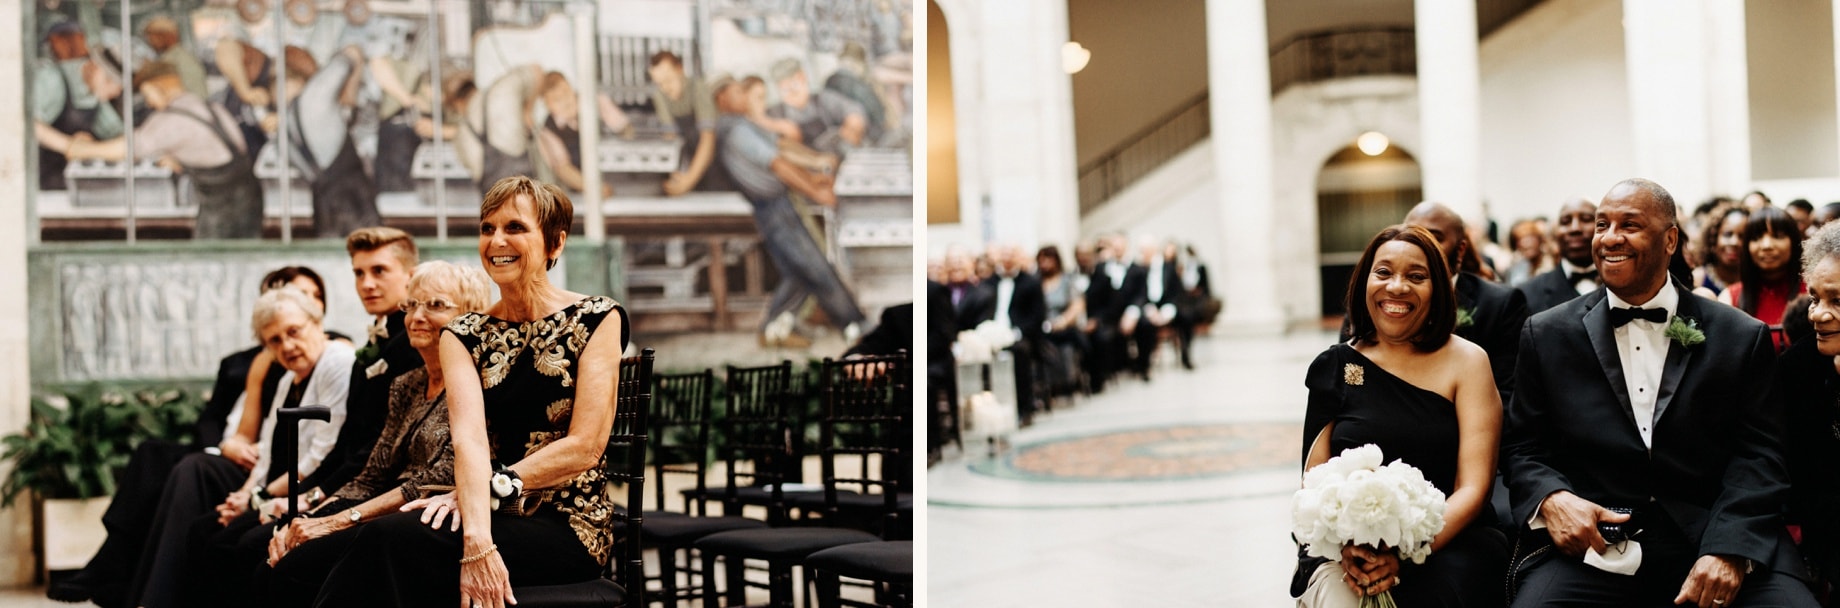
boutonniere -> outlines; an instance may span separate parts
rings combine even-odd
[[[1344,368],[1344,382],[1349,385],[1354,386],[1362,386],[1364,383],[1364,367],[1358,364],[1352,363],[1347,363]]]
[[[1475,325],[1475,317],[1476,307],[1460,308],[1456,311],[1456,328],[1463,328]]]
[[[377,340],[372,340],[355,352],[356,359],[359,364],[368,367],[373,363],[380,360],[380,347]]]
[[[1679,343],[1683,346],[1690,347],[1704,342],[1706,338],[1704,333],[1699,327],[1696,320],[1676,315],[1670,321],[1664,333],[1664,337]]]
[[[379,359],[373,364],[369,365],[366,369],[367,379],[373,379],[387,372],[388,368],[387,360]]]

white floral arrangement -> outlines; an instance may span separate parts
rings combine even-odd
[[[1341,561],[1343,546],[1356,545],[1395,550],[1402,558],[1421,565],[1431,553],[1431,543],[1445,525],[1446,496],[1425,479],[1421,471],[1399,460],[1383,465],[1383,451],[1373,443],[1350,449],[1305,473],[1303,487],[1294,494],[1292,504],[1293,532],[1310,556]],[[1374,597],[1379,605],[1390,605],[1390,592]]]
[[[959,332],[955,343],[954,354],[958,363],[986,363],[993,360],[995,353],[1014,344],[1016,340],[1013,330],[992,321],[985,321],[973,329]]]

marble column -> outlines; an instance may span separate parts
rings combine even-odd
[[[1480,162],[1481,154],[1477,19],[1474,0],[1415,0],[1417,75],[1419,94],[1422,149],[1415,152],[1423,174],[1422,187],[1425,200],[1441,202],[1459,213],[1472,223],[1483,220]]]
[[[21,354],[28,352],[28,293],[27,250],[35,227],[21,198],[14,198],[12,203],[0,204],[0,351],[11,355],[0,358],[0,436],[21,431],[28,420],[30,383],[29,359]],[[0,510],[0,567],[0,588],[31,584],[35,567],[32,551],[32,522],[31,501],[23,495],[12,508]],[[0,141],[15,142],[8,146],[0,146],[0,191],[16,193],[29,191],[27,135],[23,94],[0,95],[0,124]],[[25,30],[23,2],[0,3],[0,90],[25,91],[23,35]],[[0,477],[10,472],[10,467],[0,463]]]
[[[1280,303],[1281,289],[1274,239],[1277,229],[1274,210],[1272,109],[1264,0],[1206,0],[1206,21],[1208,46],[1209,99],[1214,167],[1218,180],[1223,256],[1213,267],[1215,285],[1233,285],[1232,296],[1216,328],[1234,334],[1275,334],[1286,330],[1287,317]]]
[[[1680,205],[1693,205],[1716,192],[1740,192],[1749,186],[1749,145],[1748,90],[1744,42],[1744,10],[1740,0],[1624,0],[1625,47],[1637,176],[1650,178],[1669,190]]]
[[[959,224],[929,226],[929,245],[936,255],[945,245],[957,244],[978,248],[987,239],[1032,246],[1056,243],[1067,249],[1078,238],[1078,205],[1071,80],[1061,67],[1061,46],[1068,40],[1067,7],[1064,0],[1018,0],[999,2],[944,0],[938,2],[948,23],[951,43],[959,164],[961,217]]]

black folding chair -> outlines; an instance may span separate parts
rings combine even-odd
[[[644,522],[644,485],[649,423],[653,399],[651,391],[654,350],[646,347],[640,356],[622,358],[616,400],[616,415],[602,463],[609,483],[625,483],[626,509],[616,509],[613,515],[616,551],[599,579],[574,584],[518,587],[512,590],[520,608],[549,608],[646,606],[641,532]]]
[[[706,479],[714,381],[713,370],[695,373],[658,376],[653,396],[655,405],[651,423],[652,470],[654,475],[655,502],[642,527],[645,545],[656,549],[659,559],[659,592],[652,599],[668,607],[699,597],[703,572],[696,561],[692,544],[702,537],[722,531],[766,527],[766,523],[725,511],[721,516],[710,515],[708,508],[709,494]],[[685,475],[695,482],[694,491],[684,494],[682,511],[670,510],[664,480],[667,475]],[[686,576],[686,586],[677,585],[680,568]]]
[[[906,351],[894,355],[839,361],[825,360],[823,368],[825,415],[822,426],[822,455],[826,490],[824,512],[827,519],[859,518],[871,514],[879,516],[882,541],[848,544],[812,553],[803,561],[809,580],[815,584],[820,608],[835,608],[839,606],[904,606],[912,604],[911,495],[911,426],[909,419],[912,397],[911,366]],[[843,599],[841,590],[844,577],[868,582],[875,592],[874,604]],[[863,477],[841,478],[836,465],[839,456],[858,455],[864,460]],[[867,477],[867,462],[874,455],[882,460],[880,478]],[[858,494],[839,493],[838,485],[854,485],[862,490]]]

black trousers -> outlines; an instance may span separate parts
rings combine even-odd
[[[214,516],[214,507],[220,504],[228,494],[248,479],[248,472],[225,458],[201,453],[185,456],[173,470],[165,485],[158,508],[149,527],[147,544],[141,553],[130,588],[128,605],[149,608],[165,608],[176,605],[188,561],[192,530],[200,518]]]
[[[1510,605],[1514,608],[1530,608],[1552,606],[1581,607],[1614,607],[1671,606],[1698,556],[1697,547],[1665,515],[1653,514],[1640,520],[1641,533],[1635,539],[1642,544],[1642,564],[1632,577],[1603,571],[1551,549],[1533,560],[1520,571],[1518,591]],[[1729,605],[1743,608],[1774,607],[1815,608],[1818,604],[1805,584],[1791,576],[1775,572],[1761,564],[1751,573],[1744,576],[1738,595]]]
[[[390,514],[354,529],[355,533],[337,562],[329,569],[313,605],[328,608],[359,606],[452,608],[459,605],[459,563],[463,547],[462,532],[451,531],[447,525],[435,530],[420,521],[421,512]],[[566,522],[549,514],[526,518],[495,514],[491,516],[492,536],[507,567],[512,586],[554,585],[586,581],[598,577],[603,568],[588,553]]]
[[[88,585],[97,604],[104,607],[125,605],[128,586],[147,541],[168,477],[179,462],[192,451],[190,447],[160,440],[147,440],[137,447],[122,475],[117,480],[117,489],[101,519],[108,534],[104,542],[80,574],[82,581]]]

